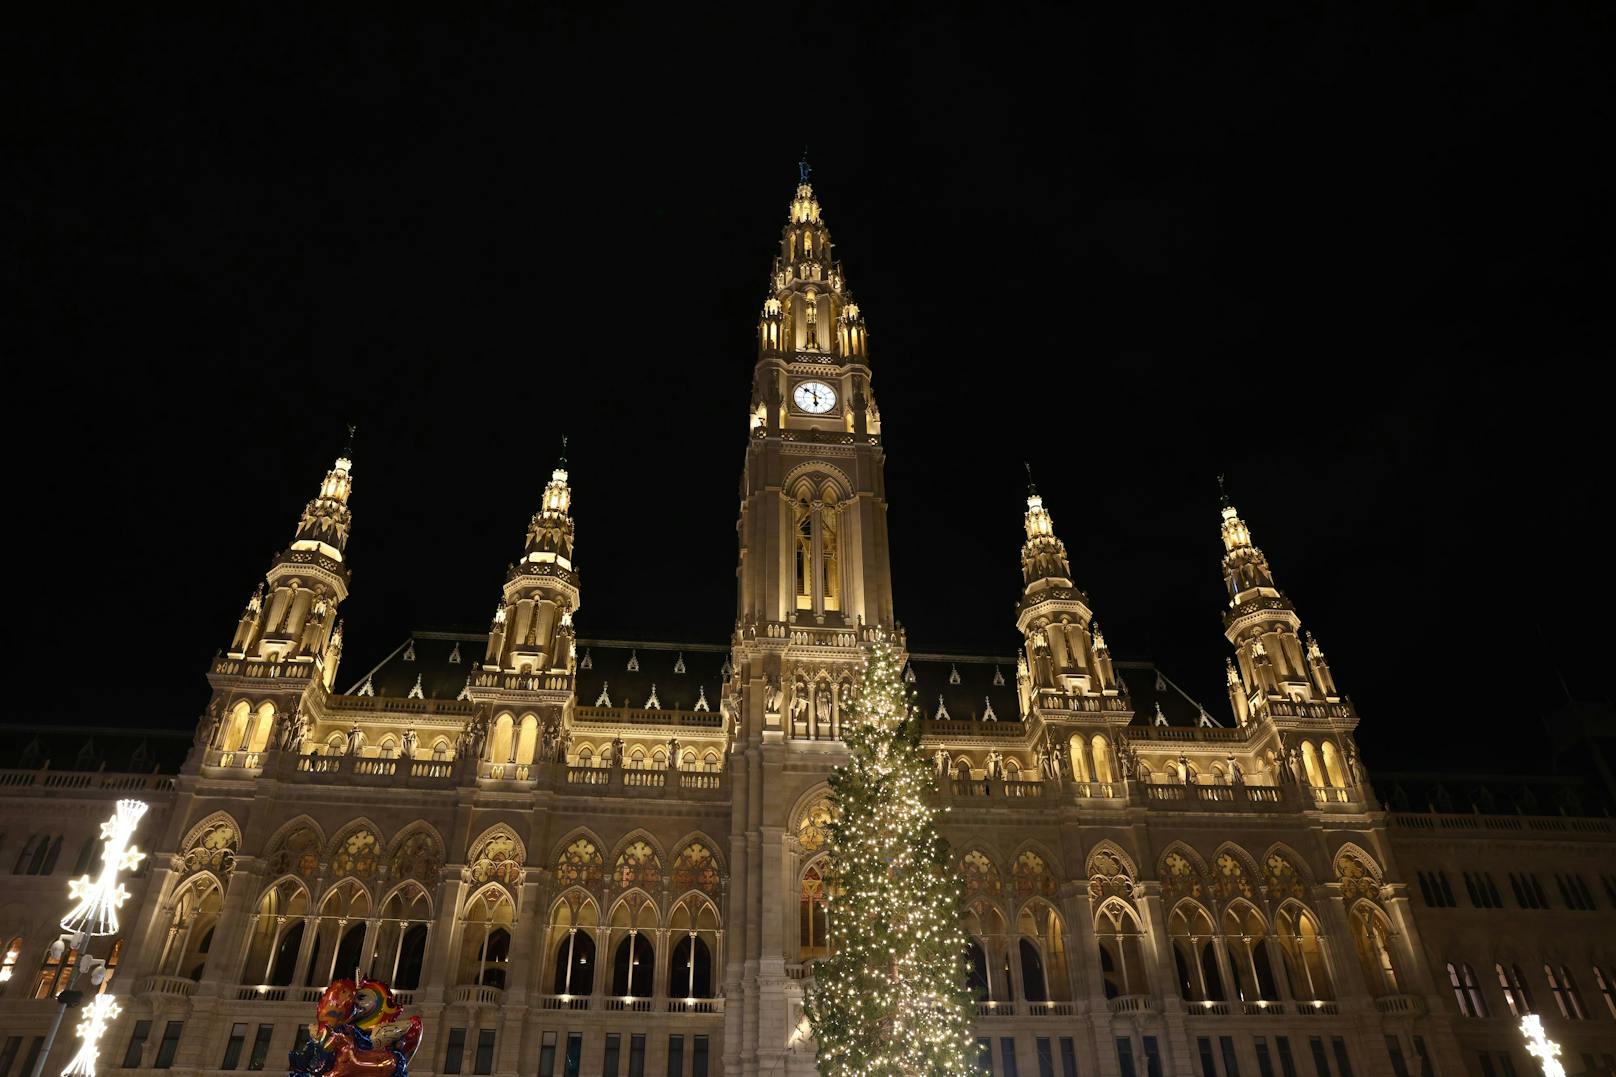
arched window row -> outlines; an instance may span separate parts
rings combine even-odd
[[[1283,1001],[1287,987],[1290,998],[1303,1003],[1328,1001],[1335,997],[1323,936],[1315,914],[1299,902],[1289,900],[1274,913],[1271,926],[1253,903],[1241,899],[1223,909],[1218,925],[1206,907],[1191,899],[1177,903],[1168,919],[1168,931],[1181,998],[1209,1005],[1234,1001],[1259,1004]]]
[[[563,999],[599,995],[626,1003],[658,997],[689,1000],[713,998],[716,990],[715,969],[723,940],[717,908],[710,899],[693,894],[680,899],[664,917],[653,898],[637,889],[617,899],[603,922],[595,897],[577,888],[564,892],[552,908],[546,941],[549,992]],[[609,962],[597,976],[597,966],[609,958]]]
[[[300,880],[287,876],[271,886],[260,898],[250,925],[247,955],[241,974],[242,984],[272,987],[302,986],[317,987],[360,969],[367,975],[388,980],[398,990],[418,987],[434,916],[430,897],[420,884],[412,880],[397,886],[377,903],[372,894],[358,879],[346,878],[331,886],[316,904]],[[203,964],[191,964],[191,955],[202,943],[188,941],[173,951],[180,957],[166,968],[168,974],[199,978]],[[199,939],[196,928],[171,930],[171,946],[175,938]]]
[[[316,823],[304,817],[285,825],[267,844],[265,858],[270,873],[295,875],[311,883],[320,876],[322,863],[328,880],[352,877],[369,880],[392,880],[413,879],[430,888],[436,885],[445,858],[443,841],[435,828],[425,823],[411,823],[398,831],[390,843],[383,840],[381,830],[367,819],[354,820],[340,829],[329,843]]]

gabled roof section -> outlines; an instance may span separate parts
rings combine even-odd
[[[458,633],[421,630],[406,638],[389,654],[345,690],[347,695],[372,694],[376,696],[403,699],[409,697],[419,677],[421,688],[420,699],[453,701],[460,695],[468,676],[485,655],[488,637],[486,633]],[[368,679],[370,689],[364,691]]]
[[[694,710],[704,694],[709,709],[716,711],[723,696],[724,675],[722,671],[731,649],[723,644],[668,643],[643,640],[605,640],[594,638],[577,640],[576,696],[579,706],[594,706],[604,687],[613,707],[645,708],[654,688],[661,710]],[[677,670],[682,658],[683,673]]]

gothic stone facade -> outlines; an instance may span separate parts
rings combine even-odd
[[[867,636],[879,627],[904,636],[891,600],[881,429],[865,329],[808,182],[792,198],[760,320],[741,492],[736,625],[728,643],[708,646],[575,637],[581,601],[566,462],[555,469],[484,634],[419,633],[339,692],[353,463],[339,457],[207,674],[214,696],[175,772],[24,766],[0,782],[14,883],[0,905],[10,976],[0,996],[1,1077],[19,1072],[50,1019],[57,966],[46,958],[69,867],[117,796],[140,795],[153,805],[140,839],[156,855],[134,880],[111,984],[125,1012],[104,1043],[103,1066],[184,1071],[281,1067],[323,984],[357,969],[392,981],[427,1024],[417,1073],[806,1075],[815,1069],[801,1002],[826,943],[825,779],[844,754],[838,736]],[[1028,491],[1016,655],[908,655],[966,899],[984,1066],[996,1074],[1484,1074],[1528,1071],[1509,1011],[1536,1006],[1574,1051],[1615,1052],[1612,835],[1608,819],[1385,812],[1371,790],[1353,738],[1359,719],[1235,508],[1222,507],[1229,698],[1216,719],[1152,667],[1114,660],[1039,493]],[[1482,876],[1480,905],[1444,888]]]

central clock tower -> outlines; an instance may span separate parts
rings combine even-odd
[[[732,895],[757,914],[745,936],[729,946],[725,993],[744,1002],[727,1013],[725,1073],[773,1073],[801,1018],[801,981],[785,967],[788,949],[795,961],[795,883],[808,852],[797,843],[795,823],[822,794],[831,768],[847,757],[839,735],[863,663],[862,645],[878,627],[903,637],[893,615],[880,417],[872,391],[866,325],[851,294],[804,165],[782,232],[759,322],[738,523],[737,614],[726,703],[733,720]]]

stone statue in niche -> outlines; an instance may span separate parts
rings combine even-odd
[[[832,695],[828,685],[821,685],[815,697],[815,711],[817,719],[823,723],[829,723],[832,718]]]
[[[402,739],[402,759],[413,761],[418,743],[418,735],[412,726],[406,729]]]
[[[201,738],[201,746],[208,748],[217,748],[222,724],[222,720],[218,710],[217,701],[210,705],[207,721],[199,724],[199,734]]]

